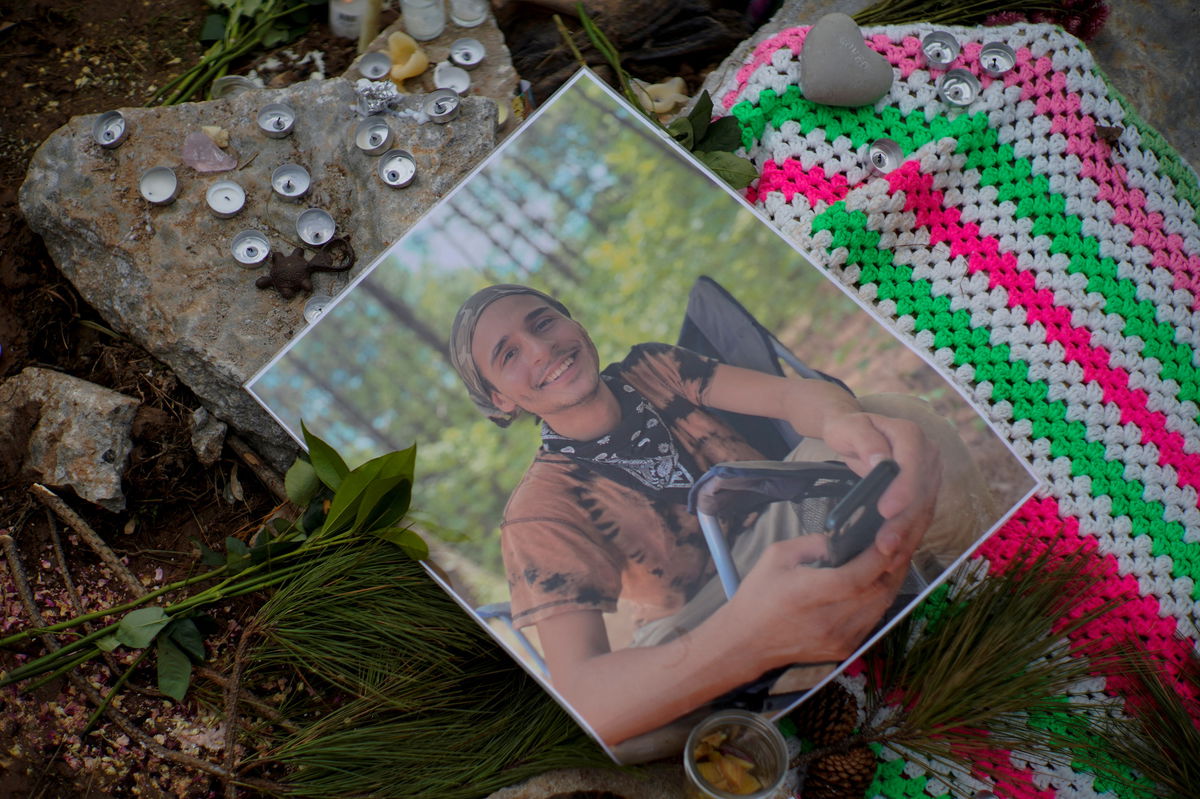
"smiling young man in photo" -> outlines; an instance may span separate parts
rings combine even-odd
[[[962,551],[991,523],[988,495],[954,431],[919,401],[901,397],[858,399],[830,381],[779,377],[729,366],[667,344],[639,344],[621,361],[603,368],[589,334],[555,298],[525,286],[495,285],[477,292],[458,309],[451,336],[451,358],[478,409],[502,427],[524,413],[542,419],[542,446],[508,502],[500,529],[515,626],[536,627],[553,687],[610,746],[661,726],[774,669],[795,664],[841,663],[871,633],[898,594],[916,549],[933,546],[946,557]],[[733,598],[724,601],[697,519],[687,511],[687,494],[694,481],[716,462],[761,460],[763,456],[710,409],[783,419],[804,437],[804,460],[838,459],[862,476],[883,459],[895,460],[901,471],[878,503],[885,521],[872,547],[836,569],[816,565],[827,555],[826,538],[799,528],[793,513],[766,512],[729,535],[744,579]],[[618,602],[632,614],[633,643],[613,648],[604,615],[616,611]]]

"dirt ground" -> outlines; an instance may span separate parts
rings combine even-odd
[[[0,155],[0,381],[32,365],[62,371],[141,400],[134,427],[135,441],[124,483],[128,510],[116,515],[65,494],[65,498],[145,583],[160,584],[194,564],[194,539],[216,547],[229,534],[245,538],[276,508],[277,500],[229,448],[214,466],[201,466],[191,446],[187,421],[199,402],[169,371],[131,342],[113,333],[59,272],[19,212],[17,195],[28,161],[40,142],[73,116],[147,104],[157,88],[198,60],[204,50],[197,37],[209,8],[203,0],[113,0],[88,3],[77,0],[0,0]],[[0,797],[215,796],[218,786],[209,778],[151,757],[123,732],[103,723],[83,740],[77,735],[92,707],[62,680],[26,697],[9,688],[0,691]],[[137,672],[120,704],[154,742],[220,761],[216,716],[221,694],[203,680],[195,680],[195,691],[178,707],[152,690],[153,671]],[[0,484],[0,529],[13,535],[39,605],[46,614],[70,613],[69,597],[53,563],[49,513],[30,495],[28,479]],[[86,609],[126,600],[129,593],[100,568],[96,554],[59,523],[64,555]],[[354,56],[353,43],[331,37],[323,24],[288,48],[296,52],[322,50],[328,74],[341,74]],[[26,627],[28,616],[4,580],[2,632]],[[229,608],[209,643],[215,656],[245,608]],[[87,676],[99,685],[111,684],[110,668],[101,666]],[[24,453],[0,451],[0,463],[19,463]],[[258,54],[238,66],[243,72],[265,56]]]
[[[65,499],[147,586],[159,585],[195,566],[196,541],[217,549],[228,535],[246,539],[278,508],[278,500],[228,446],[216,465],[202,466],[191,446],[187,422],[198,401],[162,364],[109,328],[61,274],[19,211],[17,196],[29,159],[47,136],[74,116],[149,104],[156,90],[196,62],[205,50],[198,37],[210,9],[205,0],[0,0],[0,209],[0,382],[30,366],[59,370],[141,400],[134,426],[134,447],[124,481],[127,511],[112,514],[64,492]],[[0,688],[0,797],[215,796],[223,793],[216,779],[149,754],[146,746],[104,720],[86,737],[79,734],[93,705],[62,679],[28,695]],[[129,592],[102,567],[96,554],[31,496],[28,479],[0,480],[0,530],[13,536],[41,613],[54,620],[128,600]],[[115,703],[152,743],[217,763],[224,759],[220,692],[211,679],[195,678],[186,701],[177,705],[156,692],[152,668],[141,667]],[[341,75],[355,56],[354,42],[333,37],[322,19],[297,41],[235,63],[231,72],[244,74],[253,68],[273,86],[313,76],[294,66],[307,52],[320,51],[325,75]],[[693,85],[745,34],[735,23],[719,42],[694,59],[630,67],[635,74],[655,81],[666,74],[686,74]],[[556,37],[542,20],[508,15],[502,22],[518,63],[543,63],[540,48]],[[207,640],[211,665],[219,672],[228,643],[252,605],[223,607]],[[25,628],[29,618],[2,566],[0,636]],[[103,691],[130,660],[127,656],[85,671],[88,681]],[[561,63],[535,80],[536,90],[546,92],[574,68]],[[58,536],[78,600],[60,577],[54,545]],[[0,465],[19,463],[24,452],[0,451]],[[0,669],[9,669],[27,656],[4,653]],[[382,24],[395,20],[395,12],[385,9]]]

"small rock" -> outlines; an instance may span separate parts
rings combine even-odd
[[[200,462],[207,467],[212,466],[220,458],[228,426],[211,415],[205,407],[199,407],[192,413],[191,424],[191,442]]]
[[[28,368],[0,385],[0,477],[9,478],[27,474],[53,487],[71,487],[79,497],[112,511],[122,511],[126,505],[120,481],[132,446],[131,426],[139,404],[137,400],[77,378],[48,369]]]
[[[202,172],[216,172],[227,171],[234,168],[237,164],[237,158],[221,150],[213,140],[202,131],[193,131],[187,135],[183,145],[181,157],[183,161],[196,170]]]
[[[887,93],[894,79],[892,67],[881,55],[868,47],[858,26],[851,17],[843,13],[830,13],[820,18],[807,34],[801,54],[801,83],[804,96],[811,101],[831,106],[856,107],[873,103]]]

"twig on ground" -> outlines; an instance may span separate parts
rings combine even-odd
[[[55,493],[43,485],[35,483],[30,488],[31,493],[53,511],[65,523],[83,538],[115,575],[133,591],[136,596],[145,595],[145,587],[90,526]]]
[[[287,501],[288,499],[283,478],[267,464],[244,442],[235,436],[228,436],[227,441],[230,447],[255,474],[264,485],[281,501]]]

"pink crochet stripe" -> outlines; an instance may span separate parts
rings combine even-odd
[[[806,171],[798,160],[790,159],[779,165],[773,159],[765,162],[756,188],[747,190],[747,199],[752,203],[773,192],[780,192],[789,204],[797,192],[801,193],[813,209],[845,199],[849,191],[847,178],[838,172],[827,178],[823,168],[818,165]]]
[[[916,212],[916,225],[930,229],[930,246],[946,242],[953,257],[966,256],[970,273],[985,271],[991,288],[1002,287],[1007,293],[1009,307],[1024,307],[1029,322],[1039,322],[1045,326],[1047,340],[1061,343],[1065,350],[1065,360],[1078,362],[1083,368],[1084,378],[1101,386],[1104,400],[1120,407],[1122,422],[1139,426],[1142,444],[1154,444],[1158,451],[1158,464],[1175,468],[1180,484],[1200,488],[1200,455],[1184,452],[1184,435],[1167,429],[1165,413],[1149,410],[1147,392],[1130,387],[1130,376],[1126,370],[1111,365],[1108,350],[1090,344],[1091,331],[1071,324],[1071,310],[1056,305],[1052,290],[1036,288],[1034,272],[1020,269],[1015,254],[1001,251],[998,240],[993,237],[982,237],[975,223],[962,223],[960,209],[944,206],[942,193],[933,190],[933,176],[920,173],[917,161],[909,161],[886,176],[892,193],[905,192],[905,212]]]
[[[1143,192],[1128,185],[1126,167],[1111,159],[1111,146],[1097,139],[1095,117],[1081,113],[1082,96],[1067,91],[1066,74],[1054,71],[1050,57],[1044,57],[1019,69],[1023,100],[1035,100],[1037,114],[1051,116],[1051,132],[1062,134],[1066,139],[1066,152],[1078,156],[1081,161],[1080,177],[1093,179],[1098,185],[1097,201],[1106,201],[1114,207],[1111,223],[1125,225],[1133,234],[1131,245],[1144,246],[1154,253],[1152,265],[1173,273],[1175,288],[1189,292],[1193,298],[1193,309],[1200,309],[1200,255],[1187,252],[1183,236],[1165,233],[1163,214],[1146,211],[1146,198]]]
[[[804,26],[784,30],[758,44],[755,48],[750,58],[738,71],[736,77],[737,85],[721,98],[721,103],[726,110],[732,107],[745,89],[751,77],[759,68],[771,63],[774,53],[786,46],[797,56],[802,48],[804,40],[811,26]]]
[[[1094,609],[1103,602],[1117,599],[1118,605],[1108,613],[1081,626],[1071,638],[1086,647],[1130,641],[1162,666],[1162,672],[1177,692],[1192,700],[1200,699],[1195,688],[1177,678],[1191,657],[1191,642],[1179,635],[1174,617],[1159,615],[1159,603],[1153,595],[1142,596],[1137,579],[1133,575],[1119,576],[1116,557],[1101,554],[1095,539],[1080,532],[1078,519],[1061,514],[1055,498],[1034,498],[1025,503],[1008,523],[981,545],[974,556],[986,558],[991,572],[1003,573],[1018,560],[1026,561],[1048,551],[1058,560],[1074,557],[1081,551],[1094,555],[1098,577],[1090,595],[1081,597],[1065,617],[1075,618]],[[1127,697],[1138,695],[1133,681],[1121,673],[1106,673],[1106,692]]]

